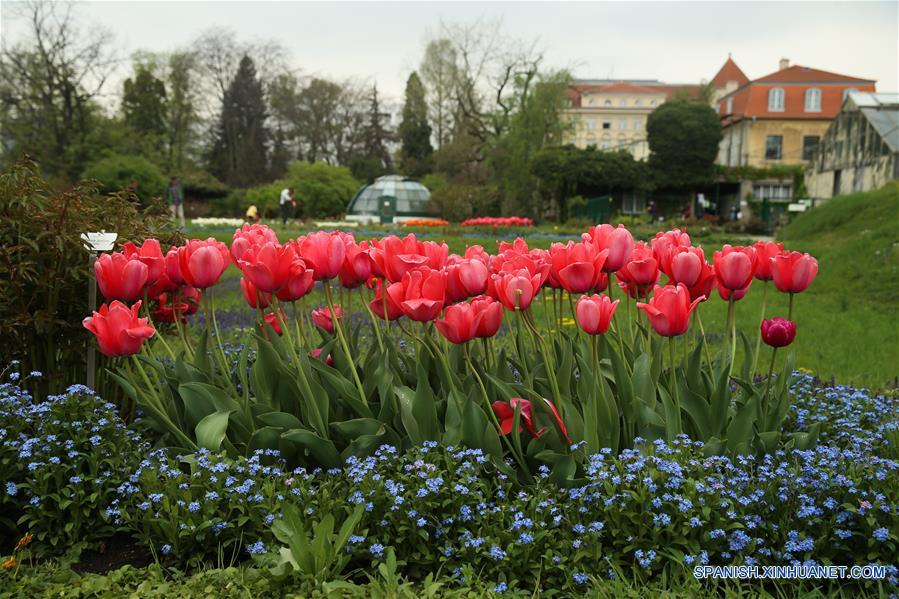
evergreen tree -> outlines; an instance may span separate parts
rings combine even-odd
[[[136,64],[134,77],[126,79],[123,85],[122,108],[125,124],[137,133],[144,135],[162,136],[166,131],[166,90],[164,82],[155,76],[147,64]]]
[[[430,161],[433,150],[431,143],[431,128],[428,122],[425,95],[425,89],[417,73],[413,71],[408,78],[405,90],[405,99],[399,133],[402,144],[401,155],[402,169],[405,174],[416,177],[420,177],[430,171]]]
[[[269,166],[269,177],[272,179],[280,179],[286,174],[290,158],[290,151],[287,145],[287,137],[279,126],[274,135],[274,139],[271,152]]]
[[[246,187],[265,181],[268,169],[267,146],[269,134],[265,126],[267,113],[263,89],[252,60],[246,54],[241,60],[236,75],[225,92],[220,118],[210,156],[210,170],[222,181],[232,186]]]
[[[392,171],[392,161],[387,146],[392,136],[382,121],[389,115],[381,112],[376,85],[374,85],[369,100],[369,108],[366,124],[362,132],[362,155],[353,160],[351,166],[354,176],[363,180],[371,180]]]

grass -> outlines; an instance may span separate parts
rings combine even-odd
[[[895,183],[877,191],[839,197],[797,218],[777,235],[788,249],[811,253],[819,260],[819,276],[807,291],[796,296],[794,318],[798,323],[798,336],[791,349],[797,353],[797,365],[813,370],[818,376],[845,384],[879,387],[895,384],[899,371],[899,316],[896,311],[896,299],[899,295],[899,185]],[[524,236],[532,247],[548,248],[552,242],[579,238],[580,228],[546,226],[532,229],[487,231],[462,229],[458,227],[411,229],[419,238],[447,242],[452,252],[462,253],[468,245],[480,244],[490,251],[495,251],[497,241],[510,241],[519,235]],[[757,333],[762,303],[762,284],[756,280],[749,294],[736,305],[738,328],[754,340]],[[716,295],[700,307],[707,334],[722,347],[724,342],[727,305]],[[232,265],[216,291],[218,305],[229,310],[245,310],[252,317],[241,296],[237,281],[240,272]],[[704,228],[689,230],[695,244],[703,246],[711,260],[711,253],[724,243],[741,244],[750,242],[746,237]],[[771,284],[768,291],[767,317],[787,315],[787,295],[777,292]],[[371,227],[354,231],[359,239],[395,234],[406,235],[410,229],[402,228]],[[200,237],[212,236],[229,243],[234,230],[226,228],[187,230],[188,235]],[[307,229],[280,226],[277,222],[274,227],[282,241],[301,234]],[[637,238],[649,239],[656,229],[644,224],[631,226]],[[308,303],[316,307],[324,303],[320,294],[313,294]],[[758,364],[767,364],[767,348],[763,348]],[[534,312],[542,320],[542,307]]]

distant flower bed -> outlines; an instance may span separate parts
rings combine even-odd
[[[413,219],[405,220],[402,224],[408,227],[441,227],[449,225],[449,221],[443,219],[421,218],[419,219]]]
[[[205,227],[214,227],[218,226],[227,227],[239,227],[244,224],[245,220],[240,218],[210,217],[202,217],[191,219],[192,226]]]
[[[499,228],[500,227],[530,227],[534,225],[533,220],[529,218],[512,216],[513,217],[479,217],[467,219],[460,224],[464,227],[476,227],[474,226]]]

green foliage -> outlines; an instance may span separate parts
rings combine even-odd
[[[663,104],[651,113],[647,122],[647,133],[650,150],[649,166],[656,184],[660,187],[689,190],[709,183],[713,178],[719,142],[722,136],[718,115],[709,105],[698,102],[672,101]]]
[[[425,98],[425,89],[417,73],[413,71],[408,78],[405,91],[405,99],[399,133],[402,144],[401,151],[401,169],[406,176],[419,177],[427,173],[430,168],[430,158],[433,152],[430,139],[432,131],[428,123],[427,106]]]
[[[149,67],[138,63],[135,67],[133,78],[126,79],[123,84],[122,109],[125,124],[133,130],[135,134],[142,136],[153,136],[159,138],[164,135],[166,128],[165,120],[166,116],[166,91],[164,82],[156,78]]]
[[[262,83],[258,79],[253,61],[246,54],[240,61],[238,70],[225,93],[221,112],[209,158],[210,171],[223,182],[236,187],[245,187],[264,181],[268,172],[267,147],[269,132],[265,124],[268,115]]]
[[[83,179],[96,180],[100,182],[100,192],[108,194],[124,190],[134,193],[141,201],[142,206],[150,206],[151,200],[163,196],[168,180],[158,167],[148,160],[140,156],[112,155],[89,165],[82,175]],[[132,190],[132,180],[136,185]]]
[[[0,492],[0,540],[3,546],[26,532],[35,536],[32,550],[39,554],[76,554],[113,534],[116,528],[106,519],[105,510],[116,497],[117,488],[136,466],[146,446],[120,421],[113,404],[103,402],[85,387],[73,387],[64,394],[33,400],[29,394],[16,385],[0,383],[0,478],[5,486]],[[23,373],[14,367],[13,374],[19,382]]]
[[[432,194],[445,190],[449,185],[446,175],[442,173],[434,172],[436,173],[430,173],[421,178],[420,181]]]
[[[570,81],[570,74],[564,71],[538,75],[529,73],[529,77],[519,76],[515,82],[515,96],[510,102],[517,110],[509,116],[508,131],[491,140],[489,148],[485,153],[494,172],[493,177],[502,195],[503,213],[534,217],[539,217],[539,208],[534,191],[536,183],[533,172],[533,164],[536,153],[547,144],[560,143],[565,127],[561,114],[566,90]]]
[[[715,169],[717,176],[728,182],[736,182],[746,180],[759,180],[773,178],[782,180],[785,179],[794,179],[798,176],[803,176],[805,168],[804,165],[775,164],[766,167],[742,166],[726,166],[716,165]]]
[[[557,214],[560,221],[565,222],[570,215],[569,198],[576,195],[591,197],[617,190],[641,189],[647,186],[648,173],[645,162],[635,160],[629,152],[621,150],[615,151],[601,151],[592,146],[582,150],[570,145],[545,147],[534,156],[533,172],[548,199],[553,213]]]
[[[61,193],[52,192],[48,183],[40,177],[34,164],[22,161],[0,176],[0,262],[5,275],[0,278],[0,336],[4,341],[0,346],[0,365],[19,358],[27,371],[34,370],[43,372],[45,376],[33,383],[45,391],[62,389],[74,382],[84,380],[86,346],[90,336],[81,324],[86,314],[89,276],[88,254],[79,235],[91,231],[117,231],[119,242],[140,242],[152,233],[164,242],[172,235],[168,215],[159,215],[159,206],[139,211],[125,193],[102,197],[90,183],[80,183]]]
[[[432,190],[431,205],[440,217],[453,222],[460,222],[477,215],[499,214],[500,210],[500,198],[499,191],[495,185],[481,185],[455,184]]]

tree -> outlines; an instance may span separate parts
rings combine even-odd
[[[196,57],[192,52],[179,51],[171,53],[168,58],[167,81],[169,94],[166,105],[167,153],[167,167],[170,172],[183,172],[187,154],[192,142],[194,130],[197,120]]]
[[[393,137],[384,124],[384,119],[389,116],[381,111],[376,84],[374,85],[369,96],[369,107],[365,126],[362,132],[362,153],[352,161],[351,168],[354,176],[360,179],[369,181],[392,171],[392,161],[387,146]]]
[[[30,37],[25,41],[0,51],[0,122],[4,123],[0,141],[7,161],[27,153],[37,160],[46,174],[72,181],[80,174],[90,157],[86,142],[89,134],[102,114],[96,100],[114,66],[110,34],[100,29],[82,30],[73,13],[74,5],[67,3],[29,2],[16,7],[21,11],[19,15],[28,21]]]
[[[134,66],[135,70],[133,77],[126,79],[123,84],[122,109],[125,124],[139,135],[161,138],[166,130],[166,91],[164,82],[156,77],[147,65],[138,63]]]
[[[647,133],[650,150],[649,165],[655,184],[660,187],[688,191],[709,183],[714,175],[714,164],[722,134],[718,115],[710,106],[702,102],[672,101],[663,104],[650,114],[647,123]]]
[[[565,128],[561,115],[565,91],[570,80],[569,74],[563,71],[541,75],[529,72],[521,74],[514,84],[515,93],[504,100],[508,113],[501,118],[508,119],[508,125],[504,125],[490,137],[487,153],[488,162],[494,171],[494,178],[502,194],[504,212],[539,217],[539,198],[534,192],[536,186],[533,171],[534,156],[544,146],[560,142]]]
[[[434,124],[436,147],[439,148],[450,141],[453,128],[453,116],[455,108],[454,88],[457,77],[456,54],[453,44],[448,38],[430,40],[427,44],[424,57],[420,67],[421,77],[427,85],[427,102],[431,120]]]
[[[265,125],[267,114],[262,85],[257,77],[253,60],[244,55],[236,74],[225,93],[222,109],[210,158],[210,170],[225,183],[234,186],[245,187],[264,181],[267,171],[267,144],[269,135]]]
[[[402,144],[401,151],[402,170],[405,174],[416,177],[421,177],[429,171],[431,157],[433,150],[431,143],[431,128],[428,123],[427,112],[427,106],[425,102],[425,89],[417,73],[413,71],[408,78],[405,91],[405,100],[399,132]]]

